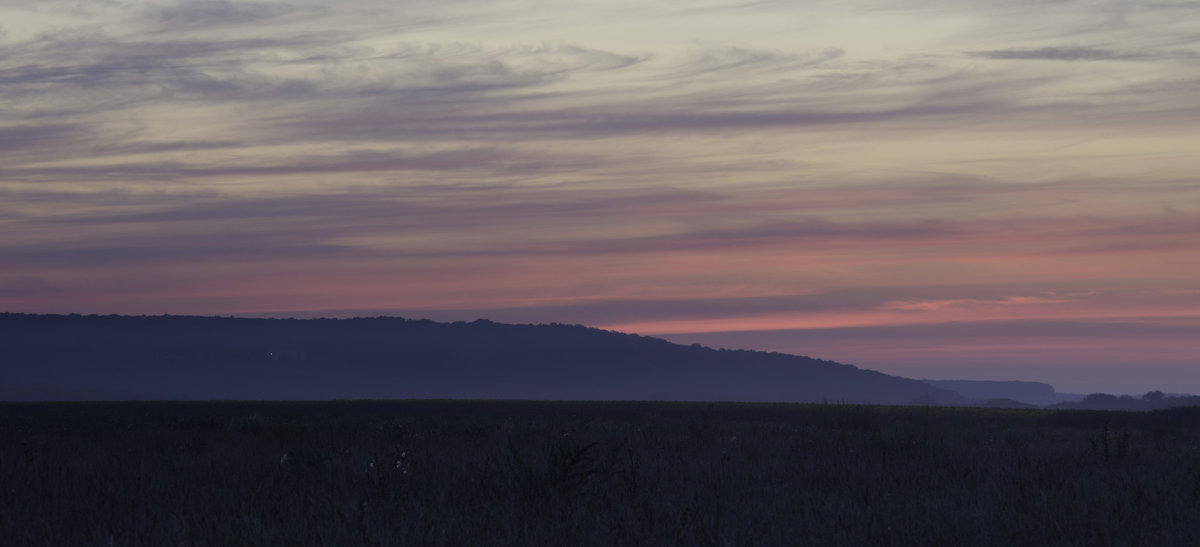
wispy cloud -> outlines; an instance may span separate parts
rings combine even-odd
[[[239,177],[268,177],[294,175],[349,174],[367,172],[439,171],[448,172],[487,170],[492,173],[527,172],[553,168],[567,159],[541,157],[526,152],[498,149],[469,148],[413,155],[390,152],[349,150],[329,156],[288,157],[277,163],[255,163],[231,162],[225,165],[212,165],[207,163],[159,162],[104,163],[74,166],[54,166],[0,169],[0,175],[15,180],[51,180],[67,178],[79,180],[121,180],[125,181]],[[143,153],[235,148],[236,143],[209,142],[205,143],[173,143],[133,144],[95,150],[99,152]],[[578,166],[588,163],[587,158],[572,158],[569,165]]]
[[[1060,61],[1156,61],[1172,59],[1193,59],[1200,58],[1200,54],[1192,51],[1129,51],[1079,46],[1063,46],[1061,47],[1047,47],[1032,49],[1014,49],[968,52],[967,56],[1003,60],[1037,60]]]
[[[270,2],[233,2],[226,0],[200,0],[174,5],[169,5],[149,11],[147,18],[173,31],[198,29],[214,27],[223,28],[235,28],[262,24],[295,13],[300,9],[296,5]]]
[[[27,151],[51,150],[59,149],[68,144],[78,144],[88,138],[82,126],[70,124],[48,125],[19,125],[0,128],[0,155],[6,156],[10,158]]]

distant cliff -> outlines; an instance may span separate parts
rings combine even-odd
[[[433,398],[720,400],[743,401],[962,404],[966,399],[952,391],[921,382],[823,360],[776,353],[719,350],[698,346],[682,346],[658,339],[569,325],[512,325],[485,321],[446,323],[389,317],[344,319],[258,319],[181,316],[125,316],[0,314],[0,399],[194,398],[272,399]]]

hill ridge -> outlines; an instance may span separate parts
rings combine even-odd
[[[0,374],[0,398],[20,398],[21,391],[42,393],[119,392],[123,398],[256,399],[458,398],[521,399],[702,400],[910,404],[963,403],[960,394],[919,381],[821,359],[781,353],[679,345],[662,339],[577,325],[499,323],[485,319],[449,323],[390,316],[304,319],[174,315],[65,315],[4,313],[0,315],[0,348],[9,363]]]

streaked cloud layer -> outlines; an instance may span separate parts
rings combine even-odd
[[[369,315],[580,323],[708,344],[796,352],[917,377],[1045,380],[1066,391],[1200,390],[1200,56],[1200,5],[1190,2],[700,2],[653,5],[630,2],[417,2],[48,1],[0,5],[0,302],[5,310],[30,312]]]

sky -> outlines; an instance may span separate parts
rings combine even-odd
[[[20,0],[0,4],[0,312],[335,317],[393,315],[415,318],[580,324],[710,346],[791,352],[915,378],[1044,381],[1066,393],[1200,393],[1200,31],[1200,3],[1185,1],[1012,0],[599,2],[346,0],[339,2]]]

